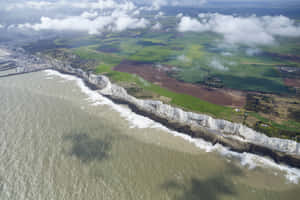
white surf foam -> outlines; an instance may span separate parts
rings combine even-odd
[[[228,158],[232,158],[239,161],[241,165],[247,167],[251,170],[257,167],[268,168],[272,168],[284,172],[286,177],[287,181],[291,183],[298,184],[300,177],[300,169],[294,168],[284,165],[280,165],[276,163],[272,160],[264,157],[249,153],[239,153],[231,151],[227,148],[219,144],[214,145],[201,139],[197,138],[193,138],[185,134],[181,133],[171,130],[157,122],[154,121],[146,117],[137,114],[133,112],[128,108],[114,103],[112,101],[98,93],[97,91],[92,91],[84,84],[83,80],[75,76],[63,74],[59,72],[52,70],[45,70],[47,77],[52,76],[58,76],[64,79],[70,81],[75,81],[83,93],[87,95],[87,100],[90,104],[94,106],[103,105],[107,105],[117,112],[130,123],[130,128],[157,128],[168,132],[174,135],[182,138],[188,141],[196,146],[201,149],[207,152],[211,152],[215,151]]]

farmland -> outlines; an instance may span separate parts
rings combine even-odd
[[[297,82],[300,78],[299,43],[299,38],[293,38],[285,39],[278,37],[279,43],[270,46],[259,45],[255,47],[251,47],[244,45],[233,45],[223,42],[221,35],[209,32],[196,33],[188,32],[183,33],[176,30],[177,18],[166,16],[159,20],[164,28],[160,30],[145,29],[137,30],[128,30],[114,33],[106,32],[96,36],[78,36],[74,38],[57,38],[53,44],[46,44],[44,49],[42,45],[38,49],[58,57],[53,51],[59,51],[74,55],[80,60],[87,60],[90,64],[85,70],[91,70],[98,74],[105,74],[114,82],[124,86],[131,94],[141,98],[147,98],[158,99],[175,106],[191,111],[208,114],[214,117],[242,123],[271,135],[275,135],[279,137],[298,138],[298,132],[300,128],[299,115],[299,88]],[[274,108],[275,112],[266,112],[266,109],[252,109],[256,106],[260,108],[267,103],[261,100],[271,96],[273,101],[268,102],[268,106]],[[249,99],[247,94],[256,95],[258,100]],[[29,44],[26,49],[34,50],[34,44]],[[284,135],[284,130],[289,130],[289,136]],[[131,63],[131,66],[124,67],[124,63]],[[80,67],[85,68],[84,62]],[[177,83],[178,87],[174,87]]]

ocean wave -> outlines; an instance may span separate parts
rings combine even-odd
[[[183,138],[193,144],[197,147],[207,152],[217,152],[223,156],[227,158],[238,160],[242,166],[244,166],[251,170],[257,167],[268,168],[272,168],[280,171],[285,173],[285,176],[288,182],[298,184],[300,177],[300,169],[294,168],[286,165],[278,164],[272,160],[268,158],[253,154],[244,152],[245,153],[240,153],[231,151],[227,148],[219,144],[214,145],[211,143],[199,138],[193,138],[188,135],[171,130],[159,123],[152,120],[148,118],[137,114],[133,112],[128,108],[124,106],[118,105],[113,102],[109,99],[103,96],[96,91],[89,89],[85,84],[83,80],[75,76],[63,74],[54,70],[45,70],[46,76],[57,76],[62,78],[68,81],[75,81],[76,83],[83,93],[87,95],[87,100],[91,105],[95,106],[102,105],[106,105],[110,106],[113,110],[117,111],[121,116],[129,122],[131,128],[138,128],[142,129],[147,128],[157,128],[172,134],[172,135]]]

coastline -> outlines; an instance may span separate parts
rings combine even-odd
[[[218,143],[214,144],[201,138],[193,138],[187,134],[175,131],[168,128],[162,124],[142,115],[140,115],[134,112],[127,106],[123,106],[122,104],[118,104],[103,95],[100,94],[98,90],[91,90],[85,83],[83,79],[75,75],[70,74],[62,73],[56,70],[45,70],[46,78],[55,76],[68,81],[73,81],[87,97],[87,101],[89,102],[91,106],[105,105],[110,107],[114,111],[119,113],[122,118],[127,121],[130,128],[145,129],[158,129],[166,132],[174,136],[174,137],[178,137],[186,141],[197,148],[207,153],[211,153],[215,152],[224,159],[226,159],[229,163],[232,160],[237,162],[242,167],[246,168],[249,170],[253,170],[257,168],[272,169],[280,171],[284,173],[284,175],[288,182],[295,184],[299,184],[300,174],[300,169],[292,167],[288,165],[276,163],[273,159],[255,154],[249,153],[239,153],[234,151],[228,150],[230,149]]]
[[[91,73],[87,73],[80,69],[74,69],[69,66],[62,68],[53,68],[62,73],[74,75],[82,79],[90,89],[97,90],[102,95],[108,98],[118,104],[125,104],[135,113],[149,118],[160,123],[170,129],[176,131],[186,134],[194,138],[200,138],[205,140],[214,144],[218,143],[226,147],[233,151],[240,153],[251,153],[272,158],[277,163],[283,163],[293,167],[300,168],[300,144],[294,141],[268,137],[240,124],[231,123],[225,120],[215,119],[209,116],[188,112],[182,110],[163,103],[159,101],[137,99],[127,93],[125,89],[117,85],[111,83],[107,77],[102,75],[96,75]],[[264,146],[262,142],[266,142]],[[195,119],[190,119],[191,117]]]
[[[89,88],[93,90],[97,90],[100,94],[110,99],[117,104],[125,104],[129,106],[133,112],[149,118],[160,123],[168,128],[185,134],[195,138],[201,138],[213,144],[221,144],[233,151],[241,153],[251,153],[269,157],[278,163],[283,163],[293,167],[300,168],[300,144],[294,141],[268,137],[249,128],[243,125],[230,122],[225,120],[215,119],[207,115],[186,112],[179,108],[164,104],[160,101],[137,99],[127,93],[125,89],[117,85],[111,83],[107,77],[102,75],[96,75],[90,72],[86,72],[79,68],[72,68],[70,64],[48,57],[41,58],[31,55],[26,56],[23,51],[17,53],[17,55],[21,55],[20,60],[22,65],[17,65],[17,70],[18,74],[40,71],[48,69],[52,69],[65,74],[74,75],[82,79]],[[27,61],[24,66],[24,59]]]

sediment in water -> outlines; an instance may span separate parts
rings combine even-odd
[[[145,100],[137,99],[127,94],[125,89],[111,83],[107,77],[100,75],[99,76],[76,69],[77,73],[69,68],[67,70],[63,69],[56,69],[60,72],[78,76],[84,80],[90,88],[100,90],[98,92],[118,104],[127,104],[133,112],[147,117],[162,124],[171,129],[189,135],[194,138],[201,138],[214,144],[218,143],[223,145],[236,152],[247,152],[269,157],[273,159],[278,163],[284,163],[294,167],[300,168],[300,151],[299,144],[294,141],[268,137],[249,128],[243,125],[230,122],[224,120],[214,119],[209,116],[186,112],[182,110],[163,103],[159,101]],[[256,136],[251,138],[247,136],[247,132],[252,133],[249,135]],[[259,140],[260,136],[264,140]],[[194,119],[190,119],[192,115]],[[246,133],[242,133],[244,129]],[[263,145],[263,141],[266,145]],[[257,139],[257,141],[252,140]]]
[[[74,75],[83,79],[87,86],[94,90],[99,90],[99,93],[107,97],[116,103],[128,105],[135,113],[140,114],[160,123],[173,130],[189,135],[194,138],[201,138],[214,144],[218,143],[223,145],[236,152],[247,152],[267,156],[273,159],[278,163],[284,163],[294,167],[300,168],[300,144],[294,141],[268,137],[249,128],[241,124],[233,123],[225,120],[215,119],[209,116],[190,112],[186,112],[181,109],[170,106],[158,101],[137,99],[127,93],[125,89],[117,85],[111,83],[107,77],[100,75],[96,75],[92,73],[86,72],[78,68],[73,68],[67,63],[50,58],[46,58],[45,61],[40,69],[36,68],[29,69],[31,65],[26,65],[23,71],[19,69],[18,73],[27,73],[33,71],[48,69],[53,69],[66,74]],[[42,62],[40,58],[38,62]]]

